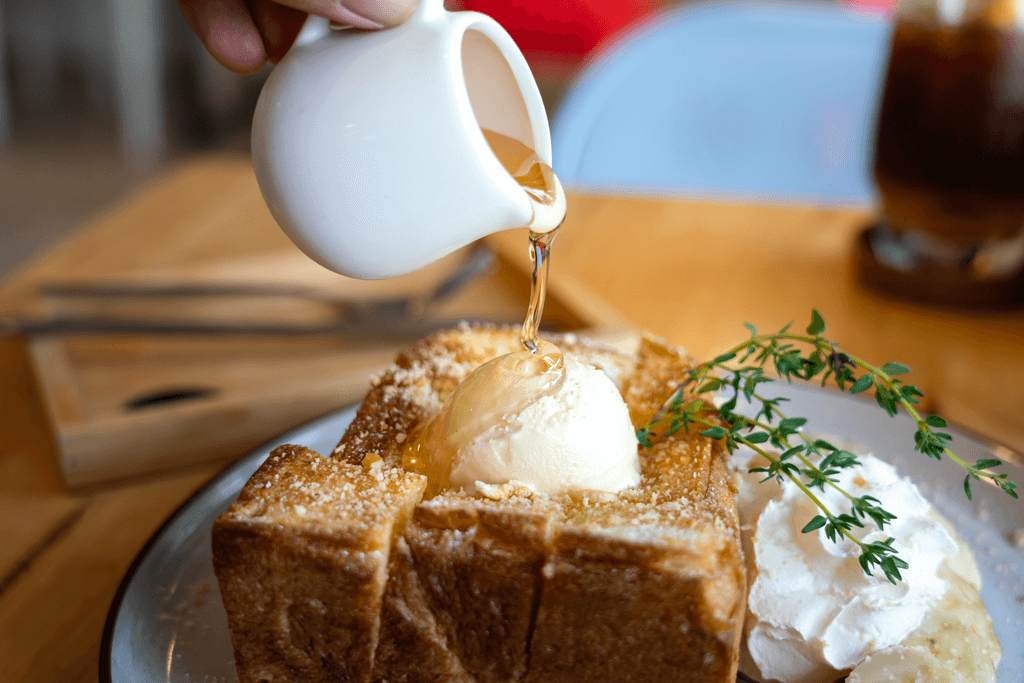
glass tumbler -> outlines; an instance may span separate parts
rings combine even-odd
[[[877,123],[874,168],[884,217],[863,235],[859,246],[862,273],[870,283],[893,293],[937,304],[996,307],[1024,303],[1024,0],[903,0],[897,8],[888,69]]]

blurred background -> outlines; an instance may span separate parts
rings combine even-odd
[[[217,151],[248,152],[250,116],[269,67],[254,75],[240,76],[226,71],[207,54],[182,17],[176,3],[147,0],[0,0],[0,278],[22,261],[121,198],[152,175],[189,156]],[[492,15],[508,29],[532,65],[550,114],[554,117],[569,85],[589,58],[616,43],[616,38],[638,23],[655,21],[659,14],[681,9],[683,2],[663,0],[447,0],[449,9],[473,9]],[[888,12],[886,0],[866,0],[845,6],[850,12],[871,15]]]
[[[176,3],[132,0],[0,0],[0,219],[0,275],[113,202],[163,168],[187,156],[217,149],[248,151],[248,123],[266,71],[245,77],[228,72],[208,55],[183,18]]]

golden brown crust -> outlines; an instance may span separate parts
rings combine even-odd
[[[736,681],[732,646],[704,627],[701,605],[707,587],[703,575],[689,576],[672,566],[624,563],[557,557],[546,567],[544,592],[532,645],[529,682],[552,683],[587,680],[647,683],[689,681]]]
[[[377,648],[371,680],[375,683],[434,683],[439,680],[448,683],[476,683],[449,645],[449,640],[435,619],[432,605],[416,572],[412,554],[404,538],[398,538],[393,551],[382,609],[380,639]]]
[[[325,458],[301,446],[284,446],[275,450],[248,482],[235,504],[214,523],[213,534],[214,566],[228,618],[241,683],[269,681],[368,681],[377,640],[380,610],[386,578],[392,528],[403,525],[414,504],[421,498],[426,483],[422,476],[376,467],[355,466]]]
[[[482,503],[471,498],[441,497],[418,507],[404,535],[431,612],[450,649],[475,681],[482,683],[499,683],[522,680],[526,673],[530,630],[539,594],[539,576],[545,560],[551,521],[546,513]]]
[[[578,491],[553,500],[507,484],[444,494],[418,504],[402,498],[414,511],[382,514],[379,519],[317,519],[331,538],[371,545],[385,557],[367,575],[373,589],[364,596],[353,590],[348,605],[329,605],[324,621],[378,612],[362,635],[366,646],[340,679],[333,667],[278,669],[275,681],[364,680],[395,682],[503,683],[514,681],[734,681],[746,589],[735,504],[719,444],[698,435],[680,432],[641,451],[642,485],[618,494]],[[408,349],[375,383],[333,455],[339,467],[365,473],[362,463],[380,460],[375,472],[398,477],[415,477],[401,470],[401,444],[421,424],[430,418],[467,374],[485,360],[518,348],[517,331],[494,328],[463,328],[442,332]],[[558,340],[559,347],[605,369],[623,392],[635,424],[648,420],[694,363],[683,352],[652,340],[644,341],[635,357],[570,337]],[[272,514],[285,516],[291,500],[268,499],[258,485],[264,476],[246,485],[233,521],[222,517],[214,544],[238,544],[238,526],[257,500]],[[270,658],[275,650],[264,642],[272,629],[247,622],[236,646],[239,663]],[[271,554],[313,530],[293,524],[280,534],[291,537],[244,547]],[[260,580],[285,592],[307,590],[301,583],[288,588],[289,575],[253,577],[247,584],[254,592]],[[230,581],[238,559],[224,556],[217,573]],[[310,660],[325,654],[319,642],[310,642]],[[300,469],[294,470],[295,481],[306,481]],[[336,555],[327,564],[346,561]]]

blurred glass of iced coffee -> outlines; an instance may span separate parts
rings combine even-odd
[[[902,241],[889,259],[908,259],[960,270],[973,279],[1006,276],[1024,260],[1024,243],[1018,246],[1024,226],[1024,0],[904,0],[898,7],[888,70],[878,121],[874,173],[880,191],[884,218],[881,225],[889,240]]]

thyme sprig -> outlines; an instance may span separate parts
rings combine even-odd
[[[751,324],[746,324],[751,338],[711,360],[694,367],[647,424],[636,431],[641,446],[650,447],[654,440],[700,424],[703,436],[722,440],[729,453],[744,445],[762,456],[769,464],[749,470],[766,475],[763,480],[789,478],[821,511],[802,528],[804,534],[824,527],[826,536],[834,543],[845,537],[858,546],[860,566],[867,575],[877,566],[891,583],[901,580],[900,570],[908,567],[892,546],[893,538],[869,544],[853,536],[853,527],[863,528],[868,520],[881,531],[896,517],[870,495],[854,496],[838,485],[841,470],[860,464],[855,455],[822,439],[811,439],[802,432],[807,419],[787,416],[778,408],[785,398],[767,398],[757,391],[760,385],[774,381],[765,368],[786,381],[820,379],[823,387],[830,379],[841,389],[855,395],[873,388],[877,404],[893,417],[901,406],[916,422],[915,450],[940,461],[944,454],[966,470],[964,490],[971,499],[970,479],[989,481],[1017,499],[1016,484],[1005,474],[990,471],[1003,463],[996,459],[981,459],[971,466],[951,450],[952,435],[943,431],[947,421],[936,415],[922,416],[915,407],[924,394],[897,376],[910,372],[907,366],[893,362],[877,367],[844,352],[823,336],[826,324],[818,311],[814,310],[805,334],[790,332],[790,324],[775,333],[759,334]],[[834,513],[814,494],[813,489],[823,491],[827,485],[850,500],[850,513]],[[717,407],[696,396],[725,390],[727,399]],[[740,396],[759,409],[752,418],[736,412]]]

